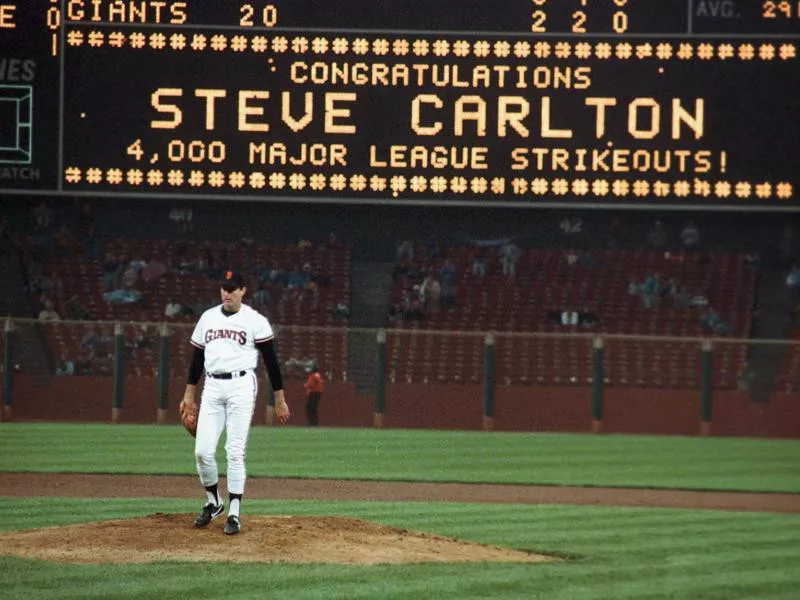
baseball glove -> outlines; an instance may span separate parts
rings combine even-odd
[[[181,423],[187,431],[192,437],[196,437],[197,426],[198,408],[195,402],[184,400],[179,404],[180,418]]]

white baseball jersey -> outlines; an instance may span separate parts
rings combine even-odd
[[[223,305],[220,304],[205,311],[199,320],[191,337],[191,344],[205,350],[205,371],[214,374],[256,369],[260,354],[255,344],[272,339],[274,334],[268,319],[247,305],[242,304],[238,312],[227,316],[223,312]]]

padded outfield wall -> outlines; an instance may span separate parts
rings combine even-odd
[[[481,430],[483,415],[483,387],[475,384],[387,383],[383,427]],[[605,391],[604,433],[698,435],[701,429],[701,399],[699,390],[682,390],[607,387]],[[542,431],[587,432],[592,431],[591,388],[583,386],[533,386],[501,386],[496,389],[494,430],[503,431]],[[17,374],[13,382],[13,419],[21,420],[109,422],[112,414],[113,380],[109,377],[53,377],[48,387],[40,387],[29,375]],[[774,393],[768,403],[753,403],[747,394],[736,392],[714,393],[714,408],[711,435],[800,438],[800,403],[796,395]],[[357,393],[353,382],[328,383],[320,409],[320,419],[323,426],[372,427],[375,408],[374,395]],[[156,423],[158,381],[153,377],[127,377],[119,421],[127,423]],[[287,396],[293,412],[289,425],[304,426],[304,393],[301,380],[288,379]],[[176,377],[170,380],[166,423],[177,423],[177,401],[183,394],[184,380]],[[262,384],[254,417],[255,424],[266,424],[267,392]]]

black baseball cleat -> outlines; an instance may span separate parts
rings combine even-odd
[[[194,522],[195,527],[201,528],[206,526],[215,518],[224,512],[224,506],[221,502],[218,506],[211,503],[207,503],[203,508],[201,512],[197,517]]]
[[[239,517],[231,515],[227,519],[224,529],[224,533],[227,535],[234,535],[239,533],[241,528]]]

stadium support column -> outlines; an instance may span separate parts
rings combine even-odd
[[[484,398],[483,421],[483,431],[490,431],[494,429],[494,419],[495,367],[495,339],[492,333],[488,332],[485,338],[484,369]]]
[[[114,352],[113,385],[112,412],[112,423],[119,423],[123,404],[125,374],[124,369],[124,332],[121,323],[116,323],[114,329]]]
[[[387,366],[386,349],[386,333],[385,329],[379,329],[377,333],[377,359],[376,382],[375,409],[373,420],[373,426],[380,429],[383,425],[383,416],[385,411],[386,377]]]
[[[592,429],[593,433],[598,433],[602,432],[602,426],[604,406],[604,340],[600,335],[593,338],[593,367],[591,408],[592,420]]]
[[[166,423],[167,419],[169,398],[169,366],[170,344],[170,332],[167,323],[162,323],[160,327],[159,350],[158,387],[157,412],[157,423],[162,424]]]
[[[15,333],[12,320],[9,316],[5,322],[4,333],[4,360],[3,383],[3,395],[2,420],[7,421],[12,421],[12,387],[14,372],[14,365],[13,358]]]
[[[713,348],[711,340],[707,338],[702,341],[702,363],[701,386],[701,422],[700,435],[707,436],[711,434],[711,427],[713,408]]]

